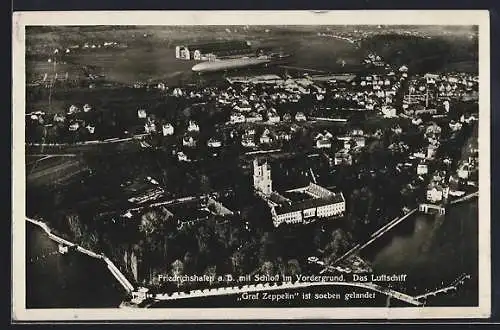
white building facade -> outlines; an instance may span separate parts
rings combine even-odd
[[[253,181],[255,190],[269,205],[274,226],[277,227],[284,223],[289,224],[310,223],[322,218],[340,217],[344,216],[346,207],[345,203],[345,199],[342,193],[334,193],[316,184],[312,183],[305,187],[297,189],[302,193],[309,197],[301,202],[293,202],[287,198],[273,191],[270,165],[266,162],[261,163],[256,159],[253,160]]]

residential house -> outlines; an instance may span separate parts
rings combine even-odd
[[[162,130],[163,136],[167,136],[175,134],[174,133],[174,128],[172,124],[168,123],[162,125]]]
[[[424,175],[428,174],[428,165],[423,163],[417,165],[417,175]]]
[[[248,101],[247,100],[243,100],[233,107],[234,110],[240,112],[248,112],[252,110],[252,108]]]
[[[218,139],[214,138],[210,138],[207,142],[207,146],[213,148],[218,148],[222,146],[222,142]]]
[[[461,130],[462,126],[463,125],[459,122],[456,122],[452,120],[449,124],[450,129],[455,132],[456,131],[457,131]]]
[[[391,128],[392,132],[396,134],[400,134],[402,133],[402,129],[400,125],[398,124],[396,125],[395,126]]]
[[[366,140],[364,136],[354,136],[350,139],[354,142],[353,146],[356,147],[364,147],[366,144]]]
[[[421,118],[417,117],[419,118],[416,118],[412,119],[412,122],[413,124],[418,126],[419,125],[423,123],[421,122],[423,122]]]
[[[350,133],[351,136],[362,136],[364,135],[364,131],[361,129],[352,129]]]
[[[442,129],[441,128],[440,126],[435,123],[434,123],[430,125],[426,128],[425,134],[426,136],[437,135],[441,134]]]
[[[71,105],[68,111],[68,114],[73,114],[79,112],[80,110],[77,106],[73,105]]]
[[[288,113],[285,113],[283,116],[283,120],[287,122],[291,121],[292,120],[292,116]]]
[[[270,144],[272,140],[271,138],[269,129],[266,128],[260,138],[260,143],[263,144]]]
[[[251,112],[246,118],[246,122],[259,122],[263,121],[263,116],[260,114],[255,112]]]
[[[469,178],[469,173],[470,175],[469,166],[468,168],[467,164],[462,164],[457,170],[457,174],[460,179],[464,179],[464,180]]]
[[[242,138],[242,139],[241,143],[243,147],[255,147],[256,145],[253,135],[244,135]]]
[[[191,120],[190,119],[187,130],[189,132],[199,132],[200,129],[197,123]]]
[[[56,124],[57,122],[61,123],[65,122],[65,117],[66,116],[62,115],[56,113],[53,118],[53,120]]]
[[[331,148],[331,141],[332,135],[328,132],[326,132],[327,134],[320,133],[316,133],[313,138],[316,142],[316,148],[322,149],[323,148]]]
[[[147,117],[147,113],[145,109],[139,109],[137,110],[138,118],[141,119],[146,119]]]
[[[448,113],[450,110],[450,102],[447,100],[446,99],[443,103],[443,106],[446,113]]]
[[[242,146],[247,147],[254,147],[256,146],[255,139],[255,129],[246,129],[245,133],[243,134],[241,142]]]
[[[372,137],[377,138],[375,139],[380,139],[383,135],[383,131],[381,129],[377,129],[372,135]]]
[[[397,110],[393,107],[389,107],[391,106],[384,105],[383,107],[382,105],[381,111],[385,119],[386,118],[393,118],[397,116],[396,111]]]
[[[343,149],[338,152],[335,153],[334,160],[334,165],[352,165],[353,161],[353,157],[352,156],[348,151],[348,150]]]
[[[93,126],[89,124],[89,125],[86,126],[87,129],[90,134],[94,134],[95,132],[95,126]]]
[[[183,96],[184,92],[183,93],[182,89],[178,88],[175,88],[173,91],[173,96],[178,97],[179,97]]]
[[[472,114],[471,114],[467,116],[463,115],[461,116],[460,121],[461,123],[465,123],[469,124],[474,121],[477,120],[476,116],[475,116]]]
[[[280,122],[280,117],[277,113],[275,109],[273,108],[274,109],[270,109],[267,113],[268,121],[271,123],[276,123]]]
[[[413,155],[412,156],[419,159],[424,159],[426,158],[426,154],[423,152],[421,151],[420,151],[413,153]]]
[[[322,149],[331,148],[331,141],[330,139],[322,138],[317,140],[316,141],[316,148]]]
[[[329,131],[325,130],[323,133],[324,138],[327,139],[332,139],[333,137],[333,133],[332,135]]]
[[[194,136],[189,135],[185,135],[183,138],[182,142],[183,146],[188,147],[195,147],[197,145],[197,141],[192,137]]]
[[[319,132],[318,132],[314,134],[313,138],[316,142],[316,140],[322,139],[324,138],[324,134],[323,134]]]
[[[183,161],[187,162],[190,161],[190,160],[184,152],[181,151],[177,153],[177,157],[179,161]]]
[[[283,131],[279,131],[277,134],[277,138],[284,141],[290,141],[292,137],[292,136],[289,132]]]
[[[427,201],[434,203],[436,203],[440,202],[444,199],[448,198],[449,191],[449,187],[443,187],[442,185],[434,183],[431,183],[428,188],[426,193],[426,197]]]
[[[69,126],[69,131],[77,131],[80,127],[80,126],[79,122],[76,121],[72,123]]]
[[[297,112],[295,116],[295,120],[299,122],[302,121],[306,121],[307,119],[303,112]]]
[[[83,107],[83,111],[86,112],[88,112],[92,110],[92,108],[89,104],[85,104]]]
[[[243,114],[239,113],[231,113],[230,118],[230,122],[234,124],[239,123],[244,123],[246,120],[245,116]]]
[[[427,159],[433,159],[436,153],[437,147],[434,145],[430,144],[427,149]]]
[[[148,118],[148,119],[144,125],[145,133],[155,133],[156,131],[156,125],[153,119]]]

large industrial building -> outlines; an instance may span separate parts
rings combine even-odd
[[[256,158],[253,163],[253,179],[255,192],[266,201],[270,208],[271,213],[274,226],[277,227],[284,223],[289,224],[310,223],[323,218],[334,218],[343,216],[345,212],[345,200],[342,193],[335,193],[312,182],[307,186],[289,190],[280,195],[277,191],[273,191],[270,165],[266,162],[260,163]]]
[[[206,43],[186,45],[178,45],[175,50],[177,59],[190,60],[195,60],[202,61],[200,60],[211,61],[220,58],[227,58],[235,56],[249,55],[254,53],[250,45],[250,42],[237,40],[230,40],[226,41],[222,41]]]

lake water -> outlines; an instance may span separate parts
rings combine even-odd
[[[478,306],[478,224],[477,199],[466,203],[456,205],[450,208],[444,217],[437,217],[417,213],[396,227],[362,252],[362,256],[371,262],[376,273],[390,274],[399,273],[407,274],[407,280],[402,289],[394,288],[414,296],[449,285],[463,273],[472,276],[458,291],[427,299],[427,304],[433,306]],[[343,299],[311,300],[299,299],[303,292],[311,292],[312,294],[337,293],[342,297],[349,292],[366,292],[366,289],[347,287],[320,287],[296,290],[301,294],[297,299],[280,303],[270,302],[262,302],[262,300],[238,300],[238,296],[222,296],[191,300],[163,302],[156,304],[155,308],[168,307],[201,307],[205,306],[224,307],[230,306],[251,307],[281,307],[285,306],[332,307],[341,306],[360,307],[367,306],[366,300],[352,300],[347,304]],[[377,293],[375,298],[370,303],[370,307],[384,307],[387,303],[386,296]],[[411,306],[391,298],[390,305],[394,307]],[[285,292],[291,290],[282,290],[274,292]]]
[[[26,251],[26,308],[89,308],[118,307],[125,292],[108,270],[104,262],[80,253],[69,253],[62,256],[58,251],[58,244],[50,239],[39,227],[27,222]]]
[[[477,305],[478,245],[478,229],[477,200],[450,207],[447,215],[440,221],[430,216],[418,214],[399,225],[363,252],[363,256],[373,263],[374,270],[379,273],[408,273],[408,294],[423,294],[427,288],[438,288],[450,283],[462,273],[466,273],[472,276],[459,291],[452,296],[444,296],[433,298],[433,304],[442,305]],[[118,307],[125,293],[102,262],[78,253],[63,255],[57,253],[57,244],[48,238],[42,230],[27,222],[27,308],[83,308]],[[210,302],[209,306],[259,306],[258,302],[246,301],[237,302],[234,296],[214,297],[201,300],[187,300],[183,302],[157,304],[155,307],[201,307]],[[308,305],[329,306],[338,306],[343,304],[338,300],[303,302]],[[373,302],[378,306],[385,306],[386,300],[381,298]],[[313,292],[328,292],[333,289],[317,287]],[[334,289],[340,293],[348,289]]]
[[[462,273],[471,274],[471,279],[464,286],[463,290],[459,290],[460,295],[455,304],[464,305],[476,305],[478,299],[477,295],[478,261],[478,216],[477,199],[468,202],[452,206],[444,217],[439,217],[417,214],[403,223],[367,249],[362,253],[367,260],[371,261],[375,272],[380,273],[408,273],[408,294],[422,293],[427,289],[443,287],[452,282]]]

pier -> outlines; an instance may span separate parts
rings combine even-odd
[[[444,215],[446,212],[446,208],[441,205],[431,204],[427,203],[423,203],[419,205],[419,211],[420,211],[426,214],[431,214],[434,212],[438,213],[440,215]]]
[[[463,196],[450,202],[450,204],[454,204],[463,202],[473,198],[478,197],[478,191],[475,192],[464,196]]]
[[[43,230],[44,230],[49,237],[51,239],[59,244],[58,248],[60,251],[64,250],[75,249],[79,252],[87,255],[93,258],[103,260],[112,274],[124,288],[128,293],[132,293],[135,289],[134,287],[128,280],[120,271],[109,258],[101,254],[98,254],[94,252],[77,245],[58,236],[53,234],[48,226],[44,222],[29,218],[26,217],[26,220],[31,223],[38,226]]]
[[[433,291],[420,295],[413,297],[419,300],[421,300],[425,299],[430,296],[435,296],[441,293],[446,293],[450,291],[454,291],[458,289],[459,286],[465,282],[465,280],[470,279],[470,275],[464,274],[460,275],[455,281],[448,286],[437,290]]]
[[[405,302],[414,306],[423,306],[422,302],[415,298],[406,294],[388,288],[384,288],[374,283],[350,282],[298,282],[294,283],[290,282],[285,282],[280,285],[277,283],[265,283],[246,285],[240,287],[236,286],[230,287],[216,288],[200,290],[194,290],[187,293],[185,292],[175,292],[171,294],[155,294],[154,299],[159,301],[185,299],[205,297],[237,294],[249,292],[272,291],[287,289],[293,289],[320,286],[349,286],[370,289],[377,292],[382,293],[391,297]]]
[[[353,254],[357,253],[364,248],[372,243],[388,231],[400,223],[405,220],[410,216],[417,211],[417,208],[413,209],[403,216],[392,220],[373,233],[368,241],[363,244],[358,244],[348,251],[343,255],[333,262],[332,266],[333,266],[346,259]]]
[[[423,203],[419,205],[419,211],[420,211],[427,214],[431,214],[436,213],[440,215],[442,215],[446,214],[446,206],[455,204],[467,201],[473,198],[478,197],[478,191],[477,191],[461,197],[457,199],[455,199],[447,203],[441,204],[439,204]]]

